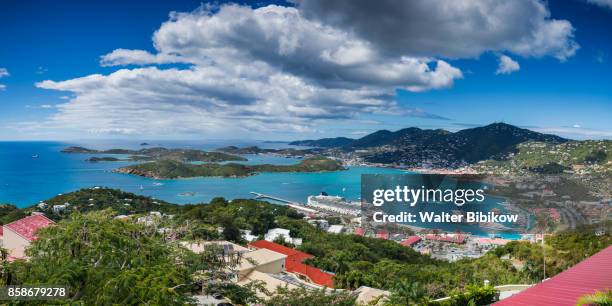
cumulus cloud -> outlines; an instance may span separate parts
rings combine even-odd
[[[360,37],[371,42],[388,54],[407,54],[415,56],[439,56],[453,58],[476,57],[485,51],[505,51],[524,56],[554,56],[562,61],[576,53],[578,45],[573,39],[574,28],[569,21],[552,19],[544,1],[536,0],[421,0],[405,1],[383,0],[379,1],[359,0],[340,0],[336,1],[318,0],[296,0],[297,5],[307,18],[324,22],[355,33]]]
[[[0,91],[5,91],[6,89],[6,85],[2,84],[0,84]]]
[[[612,10],[612,0],[587,0],[587,2],[598,5],[604,7],[611,8]]]
[[[509,74],[516,71],[520,70],[520,66],[518,62],[515,61],[511,58],[505,55],[501,55],[499,58],[499,65],[496,71],[496,74]]]
[[[214,8],[204,7],[190,13],[174,13],[153,35],[154,51],[118,49],[100,57],[101,66],[129,66],[106,75],[96,74],[63,81],[46,80],[35,85],[41,88],[71,92],[68,102],[60,105],[48,124],[58,126],[70,126],[98,133],[179,133],[271,131],[313,132],[316,120],[347,120],[364,113],[412,116],[436,119],[447,119],[419,110],[400,107],[393,99],[397,89],[418,92],[452,87],[457,79],[463,78],[463,72],[445,59],[473,57],[485,52],[505,52],[525,56],[551,56],[564,60],[579,48],[573,40],[573,28],[568,21],[551,19],[547,7],[540,0],[474,1],[412,1],[376,4],[372,9],[367,1],[309,1],[297,1],[295,8],[271,5],[255,9],[250,7],[230,4]],[[172,68],[161,68],[160,64],[170,64]],[[438,10],[431,7],[434,2],[439,5]],[[181,69],[171,64],[184,64]],[[379,22],[385,13],[385,22]]]

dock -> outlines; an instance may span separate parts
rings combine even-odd
[[[289,207],[296,209],[296,210],[304,212],[313,214],[318,212],[319,211],[313,209],[307,208],[302,204],[292,201],[287,200],[269,195],[261,193],[254,192],[250,192],[251,194],[255,195],[255,199],[269,199],[280,202],[284,203]]]

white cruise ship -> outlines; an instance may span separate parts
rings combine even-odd
[[[360,206],[360,202],[348,202],[345,198],[337,196],[331,196],[324,193],[314,196],[309,196],[306,205],[318,209],[323,210],[345,215],[359,216],[361,213]]]

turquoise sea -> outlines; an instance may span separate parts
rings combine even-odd
[[[401,173],[402,171],[393,169],[362,167],[352,167],[347,171],[324,173],[264,173],[244,178],[200,178],[173,180],[158,180],[111,172],[112,169],[131,164],[131,162],[103,162],[93,163],[85,161],[90,155],[61,153],[60,150],[68,146],[77,145],[98,149],[123,148],[141,148],[140,143],[126,142],[84,142],[75,143],[49,142],[0,142],[0,203],[11,203],[21,207],[35,204],[58,194],[96,186],[116,188],[180,204],[207,202],[213,198],[220,196],[228,199],[243,198],[252,198],[251,191],[269,194],[282,198],[303,203],[309,195],[318,194],[323,191],[355,200],[360,198],[360,175],[364,173]],[[199,143],[175,142],[156,142],[149,142],[153,146],[157,146],[205,149],[209,150],[229,145],[245,146],[252,145],[268,148],[288,147],[288,144],[276,143],[233,141],[211,141]],[[268,155],[246,155],[249,164],[271,163],[276,164],[290,164],[299,162],[299,159]]]
[[[351,167],[346,171],[315,173],[263,173],[243,178],[220,178],[214,177],[171,180],[158,180],[125,174],[110,172],[113,169],[134,163],[125,161],[92,163],[84,160],[93,155],[81,154],[68,154],[59,152],[67,146],[81,146],[97,149],[126,148],[138,149],[143,147],[138,142],[82,141],[75,142],[0,142],[0,203],[10,203],[20,207],[29,206],[59,194],[96,186],[115,188],[179,204],[196,203],[205,203],[216,197],[223,197],[227,199],[246,198],[253,198],[252,192],[264,193],[288,200],[305,203],[308,196],[326,192],[331,195],[339,195],[351,200],[360,200],[361,174],[397,174],[406,172],[398,169],[367,167]],[[229,145],[244,146],[256,145],[263,148],[281,148],[289,145],[281,143],[268,143],[259,141],[220,140],[203,142],[147,141],[152,146],[191,148],[209,150]],[[300,159],[269,155],[245,155],[248,164],[287,164],[298,163]],[[463,230],[482,235],[487,234],[476,226],[469,226]],[[497,203],[490,203],[490,207],[502,207]],[[504,237],[515,238],[513,234],[503,234]]]

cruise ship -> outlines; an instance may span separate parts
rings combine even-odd
[[[306,206],[307,206],[321,210],[332,212],[345,215],[360,216],[361,214],[361,207],[359,202],[348,202],[345,198],[338,196],[330,196],[325,193],[321,193],[320,195],[313,196],[309,196],[307,200]]]

